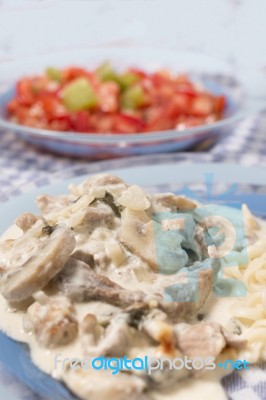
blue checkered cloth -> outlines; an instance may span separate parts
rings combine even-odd
[[[11,196],[18,195],[32,188],[42,186],[54,182],[60,174],[64,178],[64,173],[69,169],[78,168],[82,166],[88,166],[88,161],[56,156],[46,152],[38,150],[31,145],[25,143],[17,138],[13,132],[0,132],[0,201],[7,201]],[[198,162],[206,160],[214,162],[232,161],[239,164],[264,166],[266,163],[265,151],[266,153],[266,113],[264,112],[259,115],[254,115],[244,120],[235,127],[230,134],[221,140],[211,149],[207,152],[179,153],[181,159],[187,158]],[[134,161],[134,156],[129,159],[122,159],[115,162],[116,167],[125,167]],[[94,172],[99,171],[105,165],[105,161],[101,163],[90,163],[88,171],[91,171],[91,165]],[[145,163],[147,159],[146,155],[138,158],[137,164]]]
[[[211,149],[207,152],[191,152],[166,155],[162,157],[155,156],[147,157],[134,157],[126,159],[90,163],[87,161],[61,157],[37,150],[32,146],[21,141],[11,132],[1,133],[0,148],[0,202],[6,201],[10,198],[29,190],[49,184],[66,177],[89,173],[96,173],[102,170],[137,165],[144,165],[156,162],[176,161],[201,162],[221,162],[230,161],[240,164],[266,166],[265,150],[266,146],[266,112],[257,115],[251,116],[240,123],[232,130],[231,134],[225,137]],[[258,365],[250,371],[238,371],[223,379],[223,385],[230,400],[266,400],[266,365]],[[0,381],[12,394],[12,400],[41,400],[41,398],[16,381],[0,366]]]

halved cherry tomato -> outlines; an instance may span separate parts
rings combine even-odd
[[[171,101],[169,101],[165,108],[165,116],[169,118],[175,119],[176,118],[180,115],[186,115],[188,112],[190,106],[190,102],[191,102],[190,96],[178,93],[172,97]]]
[[[114,133],[135,133],[140,132],[145,130],[146,126],[145,122],[139,118],[123,113],[119,113],[114,116]]]
[[[219,114],[223,112],[226,106],[226,100],[225,96],[222,95],[217,97],[214,100],[214,111],[218,113]]]
[[[119,108],[119,86],[117,83],[108,81],[109,82],[102,83],[99,87],[98,91],[99,107],[101,111],[106,112],[117,112]]]
[[[77,132],[85,133],[90,131],[90,117],[88,112],[86,111],[78,111],[73,115],[72,122],[73,129]]]
[[[186,95],[191,97],[195,97],[197,96],[197,92],[195,88],[194,88],[192,84],[182,83],[183,84],[178,84],[176,87],[178,93]]]
[[[151,76],[151,80],[156,88],[160,88],[163,85],[169,85],[167,84],[171,83],[170,74],[165,71],[160,71],[153,73]],[[173,86],[173,84],[170,85]]]
[[[28,106],[32,105],[34,101],[34,93],[31,80],[27,78],[25,78],[17,82],[17,86],[16,84],[17,99],[18,101],[21,105]]]
[[[76,67],[73,66],[73,67],[68,68],[63,70],[62,75],[63,82],[64,81],[68,82],[75,79],[79,77],[90,77],[91,75],[91,73],[85,69],[84,68]]]
[[[214,104],[213,100],[211,96],[205,94],[201,94],[194,98],[191,104],[190,110],[189,110],[191,115],[202,117],[207,117],[213,112]]]
[[[130,72],[138,76],[142,79],[145,79],[148,75],[149,74],[141,69],[136,68],[132,67],[134,68],[130,68],[129,67],[128,72]]]
[[[149,132],[170,129],[173,125],[173,119],[166,117],[166,112],[165,107],[161,106],[160,107],[156,107],[147,111],[146,116],[146,126],[145,130]]]
[[[91,132],[112,133],[114,129],[114,116],[115,114],[100,112],[96,112],[98,113],[92,113],[90,118],[91,128]]]
[[[38,100],[42,107],[45,113],[46,117],[48,121],[52,121],[52,120],[68,116],[69,114],[58,98],[53,95],[54,94],[48,93],[43,93],[38,96]]]
[[[18,100],[15,98],[14,98],[10,100],[7,104],[6,108],[9,114],[10,113],[12,114],[15,113],[19,105]]]
[[[29,115],[29,111],[28,107],[21,105],[19,105],[16,110],[16,116],[19,122],[23,124],[26,120]]]

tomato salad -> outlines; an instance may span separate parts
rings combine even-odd
[[[195,84],[185,75],[175,75],[166,70],[160,70],[152,73],[133,68],[118,73],[108,62],[93,70],[77,67],[72,67],[63,69],[49,68],[42,75],[23,78],[17,82],[15,95],[7,105],[7,112],[12,121],[27,126],[57,131],[71,131],[85,133],[122,133],[127,134],[134,133],[160,131],[173,129],[182,130],[188,127],[211,123],[221,118],[226,106],[226,98],[222,95],[216,96]]]

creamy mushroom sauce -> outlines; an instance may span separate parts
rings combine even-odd
[[[88,224],[95,223],[93,216],[84,224],[84,211],[96,198],[104,198],[106,190],[113,195],[116,205],[125,207],[122,213],[128,211],[141,214],[152,207],[158,211],[178,209],[189,209],[198,206],[191,201],[175,196],[161,204],[156,200],[153,205],[152,196],[146,196],[142,189],[136,186],[130,186],[107,175],[89,179],[78,187],[72,187],[68,198],[47,198],[43,197],[39,199],[45,221],[38,217],[31,227],[27,227],[27,232],[22,232],[23,222],[19,221],[1,237],[0,264],[5,278],[5,269],[15,271],[18,264],[25,266],[34,255],[39,252],[43,242],[49,240],[49,235],[40,239],[45,224],[56,225],[55,232],[62,225],[71,231],[76,240],[75,251],[80,250],[89,237],[91,243],[89,250],[94,258],[94,270],[101,273],[117,284],[128,291],[142,291],[147,294],[151,309],[156,306],[152,305],[154,295],[160,288],[172,284],[172,275],[155,274],[149,262],[152,255],[148,253],[143,256],[140,251],[134,252],[121,238],[121,228],[118,217],[114,217],[99,228],[99,220],[88,236]],[[9,336],[16,340],[29,344],[32,360],[41,369],[55,378],[60,379],[78,396],[85,400],[106,399],[106,392],[99,390],[95,394],[90,386],[102,388],[103,374],[91,370],[76,374],[72,371],[53,368],[56,354],[61,353],[60,358],[84,357],[84,343],[81,325],[88,313],[95,315],[104,327],[122,311],[121,307],[92,299],[81,301],[72,300],[75,318],[78,324],[79,333],[69,343],[46,346],[41,343],[32,324],[28,322],[27,309],[35,302],[41,305],[58,298],[57,276],[65,269],[60,267],[61,271],[47,283],[39,286],[41,291],[34,290],[32,296],[27,296],[18,302],[11,302],[13,296],[22,295],[17,287],[7,288],[5,294],[11,301],[8,301],[0,294],[0,328]],[[220,378],[228,372],[217,369],[180,380],[176,385],[167,385],[167,389],[149,387],[134,396],[130,391],[118,392],[110,390],[110,398],[123,400],[128,398],[162,400],[197,399],[201,398],[223,400],[227,397],[220,383]],[[235,298],[214,297],[213,293],[209,293],[206,300],[197,312],[182,319],[192,324],[199,324],[197,317],[199,311],[204,317],[204,322],[216,322],[229,330],[231,318],[230,307],[235,302]],[[152,340],[148,339],[145,333],[130,327],[131,332],[130,341],[125,353],[130,358],[147,355],[170,357],[169,353]],[[241,353],[238,349],[226,346],[217,356],[215,360],[237,359]],[[83,285],[83,277],[76,274],[71,281],[77,285]],[[110,207],[100,201],[96,208],[110,211]],[[109,373],[103,378],[111,381],[115,378]],[[241,337],[245,338],[245,326],[241,325],[242,333]],[[18,240],[22,240],[21,245],[14,247]],[[32,236],[36,238],[32,241],[28,240]],[[180,351],[174,350],[178,352],[172,354],[180,355]],[[265,226],[259,230],[266,231]],[[158,299],[155,295],[155,305]],[[21,255],[17,249],[21,248]],[[22,249],[27,249],[25,254]],[[170,317],[166,321],[172,321]]]

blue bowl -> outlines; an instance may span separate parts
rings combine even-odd
[[[177,53],[171,50],[136,48],[123,48],[99,48],[47,56],[23,60],[18,63],[6,63],[0,67],[0,72],[7,82],[11,83],[8,90],[0,96],[0,129],[13,131],[23,140],[39,147],[61,154],[94,159],[102,159],[116,157],[167,152],[179,151],[191,148],[203,142],[206,146],[218,139],[220,135],[224,135],[230,132],[232,125],[236,122],[246,113],[243,101],[244,95],[241,86],[232,76],[230,69],[216,60],[202,55],[196,54]],[[222,94],[226,96],[227,106],[223,118],[216,122],[182,130],[169,130],[149,133],[127,134],[82,134],[74,132],[61,132],[32,128],[14,123],[7,119],[5,104],[14,96],[14,82],[25,75],[40,73],[49,65],[64,66],[74,64],[93,68],[106,60],[111,60],[116,67],[123,68],[133,65],[148,70],[163,68],[169,69],[176,73],[186,72],[192,80],[201,84],[208,90],[214,94]]]

